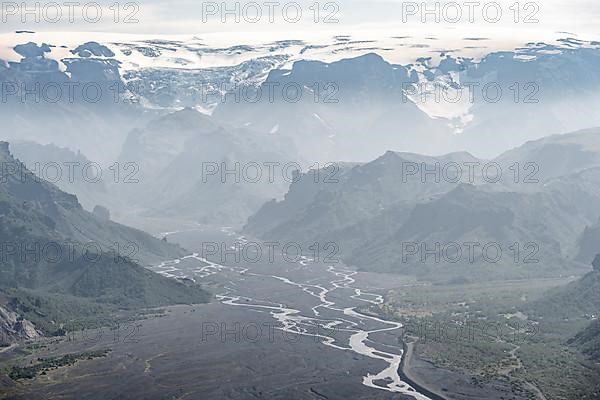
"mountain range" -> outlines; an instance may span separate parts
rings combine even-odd
[[[327,176],[327,171],[311,171],[291,186],[283,201],[270,201],[250,218],[244,229],[246,233],[268,240],[285,240],[304,244],[333,242],[337,244],[340,259],[360,269],[402,273],[437,281],[507,279],[578,274],[585,270],[590,250],[599,246],[592,233],[599,216],[600,183],[599,152],[593,139],[600,137],[599,130],[587,130],[565,135],[557,135],[528,143],[493,160],[480,160],[466,153],[457,153],[437,158],[413,154],[389,152],[370,163],[340,166],[334,183],[315,182],[314,175]],[[477,244],[475,252],[470,254],[469,243]],[[555,162],[557,153],[561,155],[560,162]]]
[[[0,161],[4,167],[0,189],[0,232],[2,247],[2,266],[0,270],[0,303],[5,311],[4,326],[14,326],[12,313],[18,314],[19,318],[33,322],[37,329],[46,334],[61,334],[66,323],[83,326],[95,318],[100,322],[117,309],[133,309],[173,304],[205,303],[209,298],[208,293],[194,284],[165,278],[146,269],[144,265],[179,257],[186,253],[181,247],[158,240],[141,231],[127,227],[99,217],[83,209],[76,196],[62,191],[52,184],[37,177],[10,153],[8,142],[0,142]]]
[[[595,115],[584,111],[598,105],[600,43],[565,37],[553,43],[527,43],[521,47],[499,51],[492,49],[476,58],[451,50],[439,50],[404,65],[388,61],[386,48],[368,42],[341,37],[325,47],[306,42],[290,40],[262,45],[239,45],[228,47],[211,47],[196,37],[189,40],[132,39],[79,42],[67,40],[51,43],[41,42],[39,34],[24,32],[0,38],[8,49],[0,73],[0,80],[13,84],[6,90],[3,117],[11,134],[9,139],[30,140],[80,150],[88,157],[92,154],[103,166],[111,164],[118,157],[130,132],[165,114],[188,107],[213,115],[217,124],[274,134],[293,142],[301,158],[314,162],[357,161],[366,162],[389,150],[437,155],[450,151],[468,151],[478,157],[492,158],[527,141],[545,136],[600,125]],[[48,135],[48,126],[57,127],[58,134]],[[72,97],[65,87],[76,87]],[[37,84],[39,97],[30,93]],[[56,85],[62,90],[62,95],[55,96]]]

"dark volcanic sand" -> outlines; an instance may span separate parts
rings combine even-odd
[[[108,332],[105,339],[63,344],[50,353],[59,354],[94,349],[113,348],[108,358],[79,362],[75,367],[61,368],[24,385],[23,399],[87,399],[91,400],[128,399],[247,399],[254,398],[277,399],[400,399],[404,397],[366,387],[361,384],[361,377],[370,369],[376,371],[383,368],[383,363],[356,355],[349,351],[339,351],[320,344],[315,338],[290,334],[286,339],[281,331],[276,331],[272,337],[267,329],[257,341],[254,334],[236,339],[232,333],[223,340],[219,334],[203,338],[203,323],[216,321],[227,324],[230,329],[237,323],[245,327],[273,323],[268,315],[216,303],[197,307],[183,306],[169,309],[168,316],[141,321],[142,327],[128,340],[122,338],[116,343]]]
[[[232,257],[226,265],[248,268],[248,272],[231,269],[200,269],[207,264],[194,259],[182,260],[179,264],[158,270],[180,277],[190,277],[207,286],[215,293],[235,298],[232,305],[218,302],[199,306],[181,306],[169,308],[165,316],[141,321],[124,327],[118,337],[106,329],[100,339],[70,342],[64,341],[36,354],[32,358],[111,348],[109,357],[78,362],[76,366],[59,368],[31,381],[20,381],[21,393],[13,399],[109,400],[114,399],[286,399],[406,399],[414,397],[362,385],[363,378],[369,374],[375,375],[387,368],[390,363],[349,350],[349,337],[358,330],[375,330],[395,325],[372,319],[345,315],[344,309],[362,306],[381,299],[363,293],[385,294],[385,289],[400,286],[405,283],[400,276],[391,280],[389,275],[352,275],[356,283],[351,282],[329,270],[327,264],[287,262],[278,257],[274,263],[264,259],[260,263],[236,262]],[[379,355],[402,355],[399,329],[371,334],[365,343]],[[265,307],[280,307],[275,314],[280,314],[286,309],[298,310],[296,316],[307,317],[297,324],[297,328],[307,330],[308,335],[281,332],[282,323],[273,317]],[[198,251],[207,237],[204,231],[200,240],[192,233],[176,235],[170,241],[181,241],[187,248]],[[448,378],[432,367],[428,372],[417,365],[414,369],[420,384],[426,385],[428,373],[433,379],[434,387]],[[327,300],[335,303],[334,309],[319,308],[317,317],[312,308],[322,303],[318,297],[319,287],[328,289]],[[310,324],[314,318],[324,321],[344,321],[339,329],[323,329]],[[216,242],[237,240],[234,236],[219,233]],[[330,337],[333,345],[328,347],[315,333]],[[312,287],[297,287],[296,283],[316,285]],[[373,383],[384,387],[392,381]],[[338,271],[348,270],[341,265],[335,265]],[[363,289],[362,295],[357,295],[355,287]],[[218,257],[212,261],[224,264]]]

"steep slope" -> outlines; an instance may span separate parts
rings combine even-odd
[[[416,202],[434,195],[447,192],[459,184],[470,180],[468,173],[452,176],[451,180],[441,179],[441,172],[436,176],[426,176],[426,171],[441,170],[441,166],[451,163],[466,163],[479,161],[467,153],[457,153],[439,157],[431,157],[408,153],[396,153],[391,151],[369,163],[357,165],[349,164],[334,164],[320,170],[312,170],[295,180],[285,197],[284,201],[266,203],[263,208],[249,219],[245,229],[248,233],[260,236],[278,237],[283,239],[308,240],[321,232],[325,233],[339,230],[376,216],[392,207],[409,207]]]
[[[182,255],[183,249],[158,240],[142,232],[101,219],[82,209],[75,196],[61,191],[55,186],[38,178],[10,155],[8,143],[0,142],[0,161],[5,165],[16,165],[20,168],[6,168],[0,178],[0,236],[2,263],[0,270],[0,298],[4,307],[32,321],[46,333],[60,333],[60,323],[88,318],[96,314],[98,323],[110,311],[119,308],[151,307],[171,304],[204,302],[209,298],[208,293],[198,286],[165,278],[149,271],[133,260],[140,259],[144,264]]]
[[[600,152],[597,129],[560,136],[555,136],[527,144],[492,161],[479,160],[465,153],[457,153],[442,157],[430,157],[390,152],[375,161],[362,165],[342,167],[334,184],[314,183],[314,175],[326,175],[326,171],[312,172],[299,182],[292,184],[284,201],[270,202],[248,220],[245,230],[248,234],[271,240],[297,241],[301,243],[335,243],[339,249],[338,255],[346,262],[362,269],[413,274],[436,281],[506,279],[585,273],[586,267],[576,261],[590,262],[579,257],[581,233],[600,218]],[[485,171],[489,165],[501,167],[502,179],[495,183]],[[459,180],[455,174],[444,173],[444,168],[458,165],[464,172]],[[468,173],[468,165],[474,165],[473,174]]]
[[[544,318],[553,319],[560,319],[581,318],[585,317],[589,318],[593,316],[597,317],[600,310],[600,254],[595,259],[593,264],[594,270],[581,278],[563,287],[555,289],[549,293],[543,298],[535,302],[531,308],[534,313]]]
[[[139,169],[139,184],[121,187],[129,192],[125,195],[130,203],[139,207],[145,216],[156,216],[193,220],[203,223],[240,224],[266,201],[283,196],[287,187],[283,169],[288,162],[302,166],[301,161],[294,157],[295,151],[291,143],[274,135],[265,134],[242,128],[237,129],[219,125],[213,119],[194,110],[185,109],[157,119],[143,129],[133,131],[126,142],[119,160],[121,164],[134,163]],[[266,165],[276,165],[271,172]]]
[[[112,177],[107,175],[108,170],[103,171],[98,164],[93,162],[80,152],[75,152],[69,149],[51,144],[44,145],[29,141],[11,142],[11,151],[15,158],[21,161],[26,167],[40,178],[51,182],[67,193],[75,194],[86,210],[91,211],[95,206],[100,204],[110,206],[111,197],[109,194],[106,179],[110,181]]]
[[[600,61],[599,42],[587,42],[573,38],[559,39],[556,44],[533,42],[512,51],[500,51],[489,54],[460,73],[457,81],[480,84],[476,90],[476,98],[469,110],[469,114],[473,117],[458,136],[459,146],[483,157],[495,157],[498,150],[514,148],[524,142],[553,134],[568,132],[600,125],[599,117],[588,111],[599,106],[598,88],[600,84],[600,76],[596,67]],[[500,88],[502,93],[498,99],[493,88]],[[486,96],[485,85],[492,87]]]
[[[351,161],[364,161],[372,159],[387,149],[431,153],[437,153],[452,148],[450,135],[445,121],[429,117],[404,95],[406,88],[415,83],[417,78],[404,66],[391,65],[378,55],[373,53],[362,56],[330,63],[315,61],[297,61],[290,70],[273,70],[265,81],[248,98],[257,100],[224,101],[213,113],[216,119],[240,126],[246,124],[254,129],[265,131],[277,130],[277,134],[292,139],[302,155],[313,158],[322,163],[340,160]]]
[[[105,251],[119,249],[129,249],[129,256],[134,257],[144,264],[150,263],[182,255],[183,250],[178,247],[158,240],[141,231],[99,218],[83,209],[76,196],[63,192],[54,185],[37,177],[10,154],[8,142],[1,142],[0,147],[0,161],[4,167],[0,192],[2,199],[2,213],[5,218],[13,217],[12,221],[27,231],[39,236],[70,240],[81,245],[91,243]]]
[[[385,43],[336,36],[318,44],[296,40],[284,40],[260,44],[233,44],[227,47],[210,47],[204,38],[192,37],[176,41],[171,38],[137,37],[95,42],[94,33],[80,33],[72,37],[22,31],[0,36],[7,61],[0,63],[0,81],[8,83],[8,98],[0,112],[8,132],[16,138],[68,146],[88,154],[100,148],[103,165],[114,161],[128,132],[167,112],[187,107],[211,111],[219,122],[266,132],[274,131],[294,141],[305,158],[316,156],[321,163],[337,160],[371,160],[388,149],[436,154],[444,151],[465,150],[482,157],[492,157],[527,140],[537,139],[546,135],[600,125],[598,115],[587,111],[598,106],[600,43],[572,38],[559,39],[550,43],[531,42],[517,48],[499,51],[492,48],[477,50],[477,59],[464,55],[473,49],[471,38],[463,38],[464,50],[434,50],[423,53],[424,44],[417,38],[387,38]],[[48,93],[27,94],[21,89],[50,84],[57,84],[63,93],[55,103],[54,85]],[[82,87],[92,85],[103,93],[98,101],[83,98]],[[48,135],[47,126],[61,126],[60,134]],[[65,85],[76,85],[76,96],[72,100]],[[396,64],[388,61],[400,59],[407,64]],[[303,93],[297,102],[295,90]],[[48,43],[50,37],[60,43]]]
[[[573,345],[596,362],[600,362],[600,320],[597,319],[588,326],[588,327],[576,335],[569,343]]]
[[[542,329],[549,329],[562,336],[566,331],[568,336],[565,340],[566,344],[578,350],[595,362],[600,361],[600,322],[598,318],[600,314],[600,254],[595,257],[593,264],[593,271],[580,278],[564,286],[551,290],[539,299],[527,305],[523,312],[541,325]]]
[[[517,163],[530,163],[535,165],[537,170],[534,176],[542,182],[549,179],[571,174],[586,169],[600,166],[600,129],[594,128],[561,135],[553,135],[534,141],[530,141],[515,149],[505,152],[494,160],[507,169]]]
[[[500,191],[490,191],[470,185],[463,185],[447,193],[436,197],[430,201],[423,201],[413,207],[404,220],[398,220],[395,232],[388,237],[376,238],[353,250],[348,260],[370,269],[420,275],[424,277],[433,277],[437,280],[451,280],[457,277],[464,280],[484,280],[492,277],[509,279],[540,276],[554,276],[563,274],[570,270],[568,263],[564,261],[566,255],[562,247],[568,243],[556,239],[574,237],[582,225],[576,219],[570,224],[552,223],[552,221],[541,222],[546,214],[561,215],[565,214],[565,206],[558,204],[549,196],[543,193],[528,194]]]
[[[85,43],[79,51],[93,49],[86,53],[86,57],[67,57],[59,62],[48,57],[54,48],[46,43],[25,42],[20,44],[15,42],[14,51],[18,61],[2,62],[0,68],[0,80],[5,86],[3,106],[0,110],[6,140],[31,140],[45,144],[53,143],[94,155],[96,161],[106,165],[113,161],[128,132],[155,112],[143,109],[129,100],[119,70],[119,62],[110,57],[113,52],[98,43]]]

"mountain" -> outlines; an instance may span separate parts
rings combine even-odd
[[[528,140],[538,139],[551,133],[560,133],[600,125],[600,119],[584,111],[600,102],[597,95],[600,78],[595,67],[600,61],[600,43],[566,39],[552,43],[530,43],[512,50],[490,52],[478,59],[460,56],[457,51],[442,51],[429,57],[418,58],[414,63],[399,65],[384,61],[385,52],[376,52],[331,62],[304,59],[295,61],[292,66],[272,70],[257,91],[263,95],[259,101],[224,101],[214,111],[215,117],[259,126],[262,130],[277,127],[280,134],[292,137],[303,154],[319,149],[318,160],[369,160],[386,150],[407,151],[436,154],[451,150],[468,151],[480,157],[491,158]],[[286,98],[281,88],[301,88],[300,100]],[[274,100],[265,95],[274,90]],[[267,105],[277,113],[268,114]]]
[[[445,181],[422,180],[422,172],[448,162],[472,162],[476,159],[468,154],[457,153],[437,158],[407,153],[389,152],[372,162],[363,164],[336,163],[320,170],[311,170],[297,178],[282,202],[271,201],[249,219],[245,229],[250,234],[262,236],[279,237],[283,239],[307,239],[322,231],[335,231],[372,217],[397,204],[410,204],[419,199],[448,191],[458,184]],[[468,182],[468,174],[464,174],[460,177],[464,182]]]
[[[30,210],[34,214],[27,216],[27,230],[41,233],[45,236],[71,240],[77,243],[93,243],[105,250],[120,247],[121,249],[130,248],[132,254],[143,263],[147,264],[182,255],[184,251],[177,246],[162,242],[141,231],[99,218],[83,209],[76,196],[63,192],[54,185],[36,176],[10,154],[8,143],[3,142],[0,151],[0,160],[3,164],[3,181],[0,191],[4,198],[2,209],[5,216],[14,214],[18,224]]]
[[[93,210],[95,206],[101,204],[109,206],[112,202],[109,192],[109,184],[113,178],[112,171],[104,169],[96,163],[88,159],[84,154],[51,144],[44,145],[29,141],[17,141],[11,143],[11,151],[15,158],[21,161],[27,169],[33,172],[41,179],[54,183],[64,192],[75,194],[86,210]]]
[[[568,344],[575,347],[595,361],[600,361],[600,323],[598,319],[600,307],[600,254],[595,257],[593,264],[594,270],[581,278],[566,285],[552,290],[539,299],[530,304],[525,313],[541,322],[550,323],[572,323],[575,327],[582,321],[593,321],[568,340]],[[567,328],[572,331],[572,326]]]
[[[598,118],[585,110],[599,106],[598,88],[600,84],[600,75],[595,67],[600,61],[599,43],[566,38],[553,43],[529,43],[512,51],[500,51],[489,54],[460,72],[456,81],[464,83],[478,84],[475,94],[476,98],[468,112],[470,122],[463,126],[459,138],[459,147],[484,157],[496,157],[498,149],[514,148],[526,141],[543,137],[551,133],[560,133],[574,131],[600,125]],[[497,87],[502,92],[500,97],[496,93]],[[485,94],[486,84],[490,92]]]
[[[544,297],[533,304],[531,313],[549,319],[569,319],[597,317],[600,309],[600,258],[596,257],[594,264],[594,270],[581,278],[563,287],[558,288],[551,291]]]
[[[132,131],[128,137],[118,161],[121,165],[134,164],[139,171],[136,177],[139,183],[121,187],[129,204],[137,206],[146,217],[158,216],[179,219],[191,219],[201,223],[216,223],[241,224],[265,202],[274,198],[280,198],[285,192],[287,185],[283,170],[288,163],[301,167],[304,163],[294,156],[295,150],[291,142],[276,136],[243,128],[234,128],[219,124],[212,118],[191,109],[184,109],[156,119],[143,128]],[[268,164],[276,165],[270,172]]]
[[[290,40],[258,44],[239,44],[227,47],[215,46],[198,37],[180,39],[113,35],[83,34],[88,40],[66,36],[22,32],[18,34],[0,35],[0,41],[6,49],[6,60],[0,68],[0,81],[11,86],[1,114],[12,139],[26,139],[81,150],[87,155],[101,148],[101,165],[109,165],[115,160],[129,132],[164,114],[188,107],[213,115],[219,124],[276,134],[293,141],[303,158],[324,163],[339,160],[368,161],[388,150],[434,154],[451,151],[467,151],[480,157],[491,158],[524,142],[545,136],[600,125],[600,119],[585,110],[598,106],[600,43],[566,38],[547,43],[530,42],[516,48],[480,49],[476,58],[469,55],[473,43],[465,38],[463,49],[432,51],[429,57],[398,57],[413,48],[422,48],[423,43],[413,43],[417,38],[396,38],[384,42],[337,36],[320,43]],[[48,135],[47,126],[58,126],[60,134]],[[40,88],[37,98],[23,89]],[[73,97],[66,88],[71,86],[76,88]],[[411,60],[401,64],[398,58]]]
[[[600,236],[598,222],[595,218],[596,213],[593,206],[600,195],[600,129],[594,128],[561,135],[553,135],[537,140],[529,142],[515,149],[506,152],[494,160],[506,171],[518,164],[522,171],[521,179],[526,179],[529,174],[538,184],[529,184],[524,187],[536,191],[541,187],[566,203],[570,203],[577,212],[585,215],[586,219],[590,221],[582,232],[577,235],[577,241],[574,258],[578,261],[587,264],[592,262],[600,244]]]
[[[119,62],[109,57],[112,53],[109,49],[93,41],[79,46],[79,54],[86,54],[82,57],[65,57],[59,62],[49,57],[55,47],[45,43],[26,42],[14,45],[17,61],[0,62],[0,80],[4,88],[3,106],[0,112],[6,133],[5,138],[13,141],[26,140],[72,148],[99,157],[96,161],[104,165],[113,161],[128,131],[154,113],[130,102],[119,71]]]
[[[551,135],[534,141],[530,141],[514,149],[507,151],[495,159],[506,170],[517,163],[527,163],[535,166],[535,177],[543,183],[551,178],[555,178],[575,173],[590,168],[600,166],[600,129],[594,128],[566,134]],[[530,171],[534,171],[533,167]]]
[[[213,114],[217,119],[238,125],[246,124],[261,131],[276,131],[277,135],[291,138],[302,154],[323,163],[339,160],[368,160],[381,153],[384,148],[418,152],[435,153],[452,146],[445,121],[433,118],[424,113],[411,101],[407,100],[405,93],[406,88],[415,83],[417,78],[405,67],[391,64],[375,53],[329,63],[305,60],[294,62],[292,69],[272,70],[266,80],[248,97],[259,101],[233,101],[235,94],[218,106]]]
[[[0,299],[3,307],[33,322],[37,328],[47,333],[56,333],[64,322],[84,319],[92,315],[105,316],[112,310],[119,308],[153,307],[162,305],[201,302],[207,301],[209,295],[199,286],[165,278],[151,272],[140,265],[181,256],[184,252],[181,248],[158,240],[140,231],[99,218],[83,209],[75,196],[62,191],[52,184],[38,178],[10,154],[8,142],[0,142],[0,163],[11,166],[3,170],[0,187],[0,234],[3,262],[0,271]]]
[[[490,161],[477,159],[467,153],[456,153],[441,157],[432,157],[390,152],[370,163],[340,166],[334,183],[315,182],[314,175],[328,176],[328,170],[312,171],[291,185],[283,201],[270,201],[248,220],[245,232],[265,239],[293,241],[308,245],[314,243],[336,243],[341,260],[361,269],[409,274],[436,281],[503,279],[580,274],[586,269],[578,263],[582,232],[598,220],[600,203],[600,170],[596,164],[600,153],[594,143],[600,132],[593,130],[560,136],[556,136],[529,143]],[[494,181],[489,166],[500,169],[502,177]],[[470,253],[469,243],[476,244],[475,254]],[[559,163],[553,162],[558,154],[564,154]]]
[[[539,221],[545,214],[564,215],[569,209],[543,193],[529,194],[501,191],[491,191],[471,185],[464,185],[428,201],[423,201],[413,207],[404,220],[397,221],[396,231],[387,238],[374,238],[359,248],[355,248],[349,258],[359,265],[368,265],[374,269],[452,280],[457,277],[468,280],[479,280],[491,278],[518,278],[562,275],[574,267],[565,261],[565,241],[558,241],[557,237],[569,239],[570,234],[578,233],[581,226],[576,219],[570,224],[555,223],[550,220],[543,224]],[[467,243],[475,244],[471,251]],[[427,251],[432,251],[433,255],[427,256]]]
[[[570,342],[573,345],[596,362],[600,362],[600,320],[597,319],[588,326],[588,327],[576,335]]]

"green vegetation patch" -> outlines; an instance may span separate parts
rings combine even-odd
[[[98,358],[102,358],[107,356],[110,350],[107,349],[103,350],[65,355],[60,357],[40,358],[37,359],[37,363],[32,365],[23,367],[17,366],[13,366],[8,376],[13,380],[28,379],[32,379],[39,375],[45,375],[48,371],[62,367],[71,366],[81,360],[92,360]]]

